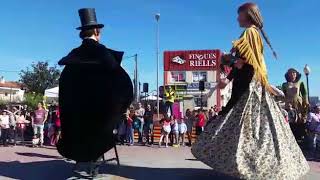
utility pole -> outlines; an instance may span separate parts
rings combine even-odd
[[[141,82],[137,83],[139,84],[138,91],[138,97],[140,103],[141,91]]]
[[[135,54],[134,57],[135,63],[134,80],[135,78],[134,85],[134,90],[135,94],[134,92],[135,97],[133,98],[135,98],[135,102],[139,102],[139,93],[138,82],[139,84],[138,75],[138,54]]]
[[[157,90],[157,120],[159,120],[160,119],[159,114],[160,105],[159,100],[159,54],[160,56],[159,51],[160,51],[159,48],[160,43],[159,42],[159,25],[160,15],[158,12],[155,16],[155,18],[157,23],[157,27],[156,40],[157,44],[156,44],[157,46],[156,51],[157,59],[156,57],[157,65],[157,88],[156,86]]]
[[[138,54],[134,54],[134,55],[126,57],[125,59],[134,58],[135,65],[134,70],[134,76],[133,80],[134,88],[134,99],[133,99],[135,103],[139,102],[139,91],[138,86],[139,86],[138,82],[139,84],[138,75]]]

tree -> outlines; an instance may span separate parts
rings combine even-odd
[[[34,93],[26,93],[24,97],[24,104],[28,105],[29,108],[34,109],[36,108],[39,102],[43,102],[43,95]]]
[[[58,85],[58,79],[60,76],[60,70],[56,67],[58,66],[49,67],[49,66],[48,62],[43,62],[39,61],[41,62],[33,63],[30,69],[28,66],[27,70],[21,70],[20,75],[20,79],[19,81],[24,84],[29,92],[33,92],[37,94],[43,95],[45,90],[49,88],[52,88]]]

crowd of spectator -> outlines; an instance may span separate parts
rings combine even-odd
[[[169,116],[165,116],[158,122],[154,122],[156,112],[155,108],[148,104],[144,108],[141,103],[137,103],[136,106],[131,105],[127,112],[121,118],[117,127],[118,133],[117,135],[119,144],[122,145],[126,144],[131,146],[136,143],[140,145],[154,145],[154,126],[155,124],[161,127],[159,146],[160,148],[165,143],[165,147],[174,146],[172,147],[187,146],[191,146],[192,142],[192,136],[194,130],[196,135],[200,135],[207,121],[212,120],[218,115],[218,111],[216,107],[211,107],[208,111],[200,110],[193,110],[187,109],[182,118],[178,118],[174,115]],[[2,107],[0,111],[0,145],[5,146],[14,146],[18,143],[25,145],[30,143],[34,147],[40,147],[44,144],[55,146],[61,135],[61,131],[60,112],[57,104],[52,105],[47,108],[40,102],[34,110],[25,105],[10,106]],[[320,151],[320,104],[310,110],[303,132],[297,126],[299,114],[290,104],[283,105],[279,104],[281,110],[293,133],[297,140],[304,135],[303,147]],[[134,135],[135,131],[138,135],[138,139],[135,142]]]
[[[28,107],[27,105],[9,105],[1,108],[0,123],[0,138],[1,140],[0,145],[5,146],[14,146],[18,143],[22,145],[30,145],[33,147],[41,147],[45,144],[54,146],[57,142],[60,136],[61,125],[59,116],[60,116],[58,105],[52,105],[46,108],[42,102],[39,102],[36,108],[33,109]]]
[[[140,102],[135,105],[137,106],[131,105],[127,112],[121,119],[117,127],[118,137],[118,141],[121,146],[126,144],[130,146],[134,145],[135,143],[142,145],[154,145],[154,125],[160,126],[161,130],[160,134],[159,147],[162,147],[163,143],[165,143],[165,147],[174,146],[172,147],[187,146],[185,145],[191,146],[192,142],[192,133],[194,129],[196,135],[198,135],[203,131],[205,124],[208,120],[213,119],[217,116],[218,111],[216,107],[212,107],[207,111],[199,109],[197,110],[193,110],[187,109],[183,117],[184,118],[178,118],[174,115],[170,115],[164,114],[162,119],[158,122],[154,121],[156,112],[156,109],[149,104],[146,104],[144,108]],[[138,136],[137,141],[135,142],[134,136],[135,132]],[[187,137],[188,142],[185,141]]]
[[[316,152],[316,154],[320,155],[320,104],[318,104],[314,107],[310,108],[308,115],[307,113],[306,123],[302,123],[302,122],[298,120],[302,118],[298,111],[289,103],[284,105],[279,104],[280,108],[285,119],[289,124],[290,128],[298,143],[302,149],[311,150],[315,152]],[[303,124],[303,128],[299,128],[302,126]]]
[[[31,121],[30,116],[30,115],[27,110],[27,106],[6,106],[1,108],[0,113],[1,111],[0,120],[0,129],[1,145],[6,146],[12,145],[16,145],[18,136],[24,138],[26,127]]]

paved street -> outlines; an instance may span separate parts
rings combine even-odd
[[[198,161],[196,161],[190,152],[190,148],[187,147],[183,148],[164,148],[135,146],[131,147],[122,146],[118,147],[121,166],[119,169],[115,164],[115,162],[111,162],[100,170],[103,175],[103,179],[111,179],[115,180],[130,179],[153,179],[151,180],[164,179],[168,180],[172,179],[176,180],[199,179],[203,180],[208,179],[229,179],[218,174],[214,174],[210,168]],[[42,180],[54,180],[67,179],[73,177],[72,168],[74,163],[67,162],[59,156],[55,149],[51,147],[41,148],[32,148],[19,146],[15,147],[0,147],[0,180],[11,179]],[[310,165],[313,170],[303,179],[312,180],[316,180],[320,178],[320,162],[316,162],[310,161]],[[108,159],[114,157],[112,149],[107,155]]]

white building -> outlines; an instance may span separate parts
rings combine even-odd
[[[18,103],[23,101],[24,99],[24,95],[25,91],[20,88],[22,87],[20,83],[10,81],[6,82],[4,78],[2,76],[0,79],[0,101],[9,102],[13,102]]]

